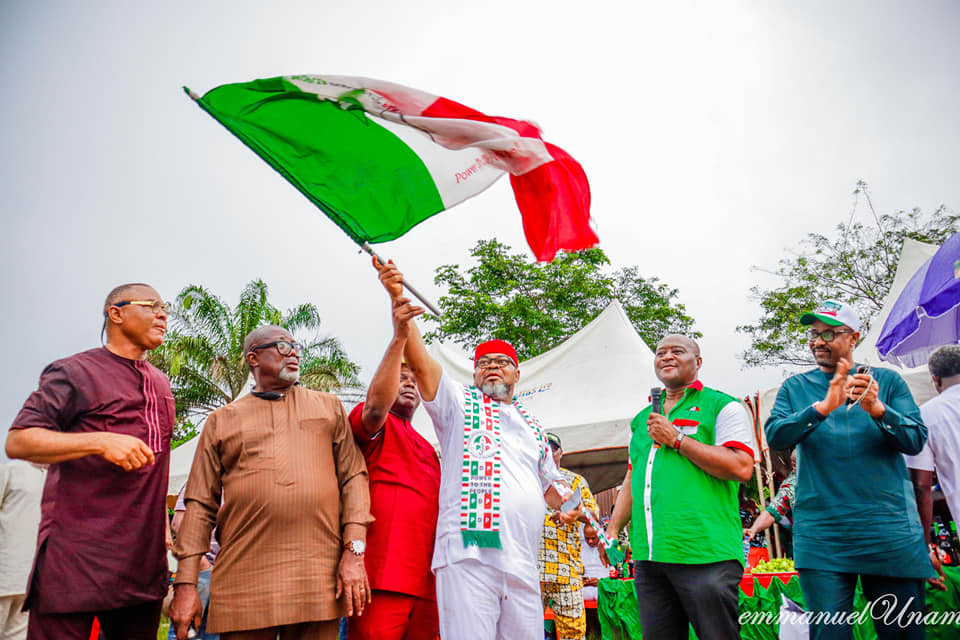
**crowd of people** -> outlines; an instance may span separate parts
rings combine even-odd
[[[23,577],[33,559],[28,583],[0,596],[0,633],[12,638],[88,640],[95,618],[105,640],[155,639],[170,581],[165,557],[170,547],[178,561],[169,608],[172,638],[217,637],[227,640],[363,639],[368,640],[541,640],[546,606],[553,610],[559,640],[580,640],[586,635],[585,605],[607,574],[607,546],[628,532],[639,617],[645,640],[685,638],[691,625],[699,638],[739,639],[738,593],[745,558],[737,491],[754,474],[756,444],[752,424],[739,400],[700,381],[701,347],[689,337],[668,334],[656,346],[653,372],[664,391],[632,419],[628,469],[609,520],[599,531],[599,507],[584,477],[562,467],[563,443],[515,398],[521,367],[515,348],[499,339],[475,347],[473,385],[460,384],[427,352],[415,319],[424,311],[404,296],[400,270],[373,260],[389,299],[394,332],[362,403],[348,414],[337,397],[298,386],[301,345],[281,326],[261,326],[246,336],[242,351],[255,383],[251,393],[209,414],[170,530],[166,501],[174,402],[168,379],[144,358],[163,341],[168,316],[161,296],[146,284],[126,284],[111,290],[103,307],[106,345],[51,363],[14,420],[5,444],[8,456],[32,462],[3,465],[3,547],[15,547],[7,531],[38,531],[34,550],[17,546]],[[849,613],[858,579],[868,600],[895,596],[907,612],[923,609],[925,579],[938,580],[925,535],[933,471],[954,507],[960,435],[960,346],[943,347],[930,358],[930,370],[940,395],[920,411],[899,375],[888,369],[862,370],[852,360],[861,325],[855,311],[841,302],[829,300],[797,321],[810,327],[809,344],[818,367],[785,380],[765,429],[771,447],[796,450],[796,472],[747,535],[787,518],[793,525],[795,560],[808,610]],[[923,624],[874,621],[879,638],[922,638]],[[411,426],[412,416],[421,403],[434,424],[441,455]],[[33,518],[16,511],[18,491],[38,493],[43,482],[43,499]],[[812,638],[851,638],[851,625],[813,623]]]

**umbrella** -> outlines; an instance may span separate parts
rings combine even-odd
[[[932,350],[941,345],[958,343],[960,337],[960,232],[950,237],[937,251],[912,277],[893,306],[876,343],[881,359],[903,366],[914,367],[924,364]]]

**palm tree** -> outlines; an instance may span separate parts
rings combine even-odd
[[[317,307],[307,302],[283,314],[269,303],[267,285],[261,280],[254,280],[243,288],[238,305],[233,308],[201,285],[186,286],[169,307],[168,333],[162,346],[150,353],[149,360],[170,377],[178,417],[175,441],[183,441],[196,432],[196,427],[211,411],[232,401],[242,394],[250,374],[243,356],[243,340],[250,331],[266,324],[280,325],[294,335],[298,331],[317,330],[321,322]],[[348,358],[338,339],[331,337],[320,337],[315,334],[313,340],[306,342],[301,362],[300,382],[304,387],[329,392],[358,387],[359,366]]]

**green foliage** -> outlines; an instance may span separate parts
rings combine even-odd
[[[738,327],[736,331],[750,335],[752,344],[741,356],[746,366],[767,366],[772,365],[805,366],[814,364],[805,336],[806,328],[798,324],[800,314],[815,308],[823,299],[834,298],[846,301],[857,309],[864,323],[861,333],[866,333],[872,320],[880,310],[892,285],[903,244],[906,238],[939,245],[960,228],[960,216],[952,215],[942,206],[929,215],[916,208],[909,212],[902,211],[875,217],[876,227],[859,223],[837,226],[835,238],[811,232],[800,244],[800,250],[790,257],[780,260],[778,268],[771,272],[782,280],[781,286],[770,289],[752,288],[751,292],[761,305],[761,317],[757,323]],[[859,182],[855,194],[864,195],[870,203],[865,183]]]
[[[194,437],[199,434],[199,429],[191,420],[178,420],[174,428],[174,432],[171,441],[171,449],[175,449],[182,444],[190,440]]]
[[[147,357],[170,378],[176,404],[177,420],[174,437],[177,445],[188,440],[197,432],[197,427],[209,412],[234,400],[241,394],[248,380],[249,372],[243,356],[243,340],[250,331],[266,324],[280,325],[296,336],[296,331],[317,330],[321,322],[318,309],[309,302],[283,313],[269,303],[267,286],[259,279],[244,286],[237,307],[232,307],[203,287],[195,284],[185,287],[170,306],[168,330],[164,343]],[[313,340],[303,341],[306,348],[301,361],[300,383],[307,388],[334,392],[345,386],[357,386],[359,367],[349,359],[336,338],[315,336]]]
[[[462,272],[459,264],[438,267],[435,282],[447,288],[448,293],[439,300],[441,317],[426,316],[439,325],[424,337],[428,340],[449,340],[470,349],[480,342],[492,339],[507,340],[513,344],[521,359],[528,359],[553,348],[587,324],[616,298],[622,303],[631,322],[647,344],[653,348],[662,336],[672,333],[682,333],[695,337],[702,335],[692,330],[693,322],[682,305],[673,301],[678,292],[655,279],[641,278],[635,265],[608,273],[606,268],[611,263],[601,249],[592,249],[575,253],[559,253],[551,263],[536,263],[523,254],[509,254],[510,247],[492,239],[479,241],[470,252],[478,264]]]

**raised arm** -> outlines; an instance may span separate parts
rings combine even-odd
[[[418,389],[423,400],[429,402],[435,398],[442,373],[442,366],[428,354],[418,327],[412,317],[408,320],[408,332],[404,352],[408,365],[416,377]],[[404,298],[402,287],[403,275],[391,261],[386,264],[381,264],[374,256],[373,261],[374,266],[378,271],[381,282],[391,296],[395,310],[405,302],[409,303],[408,299]]]
[[[414,306],[402,298],[391,300],[394,331],[394,335],[381,362],[370,383],[361,415],[362,426],[371,437],[378,433],[383,426],[399,391],[401,376],[401,363],[412,319],[424,312],[423,308]]]

